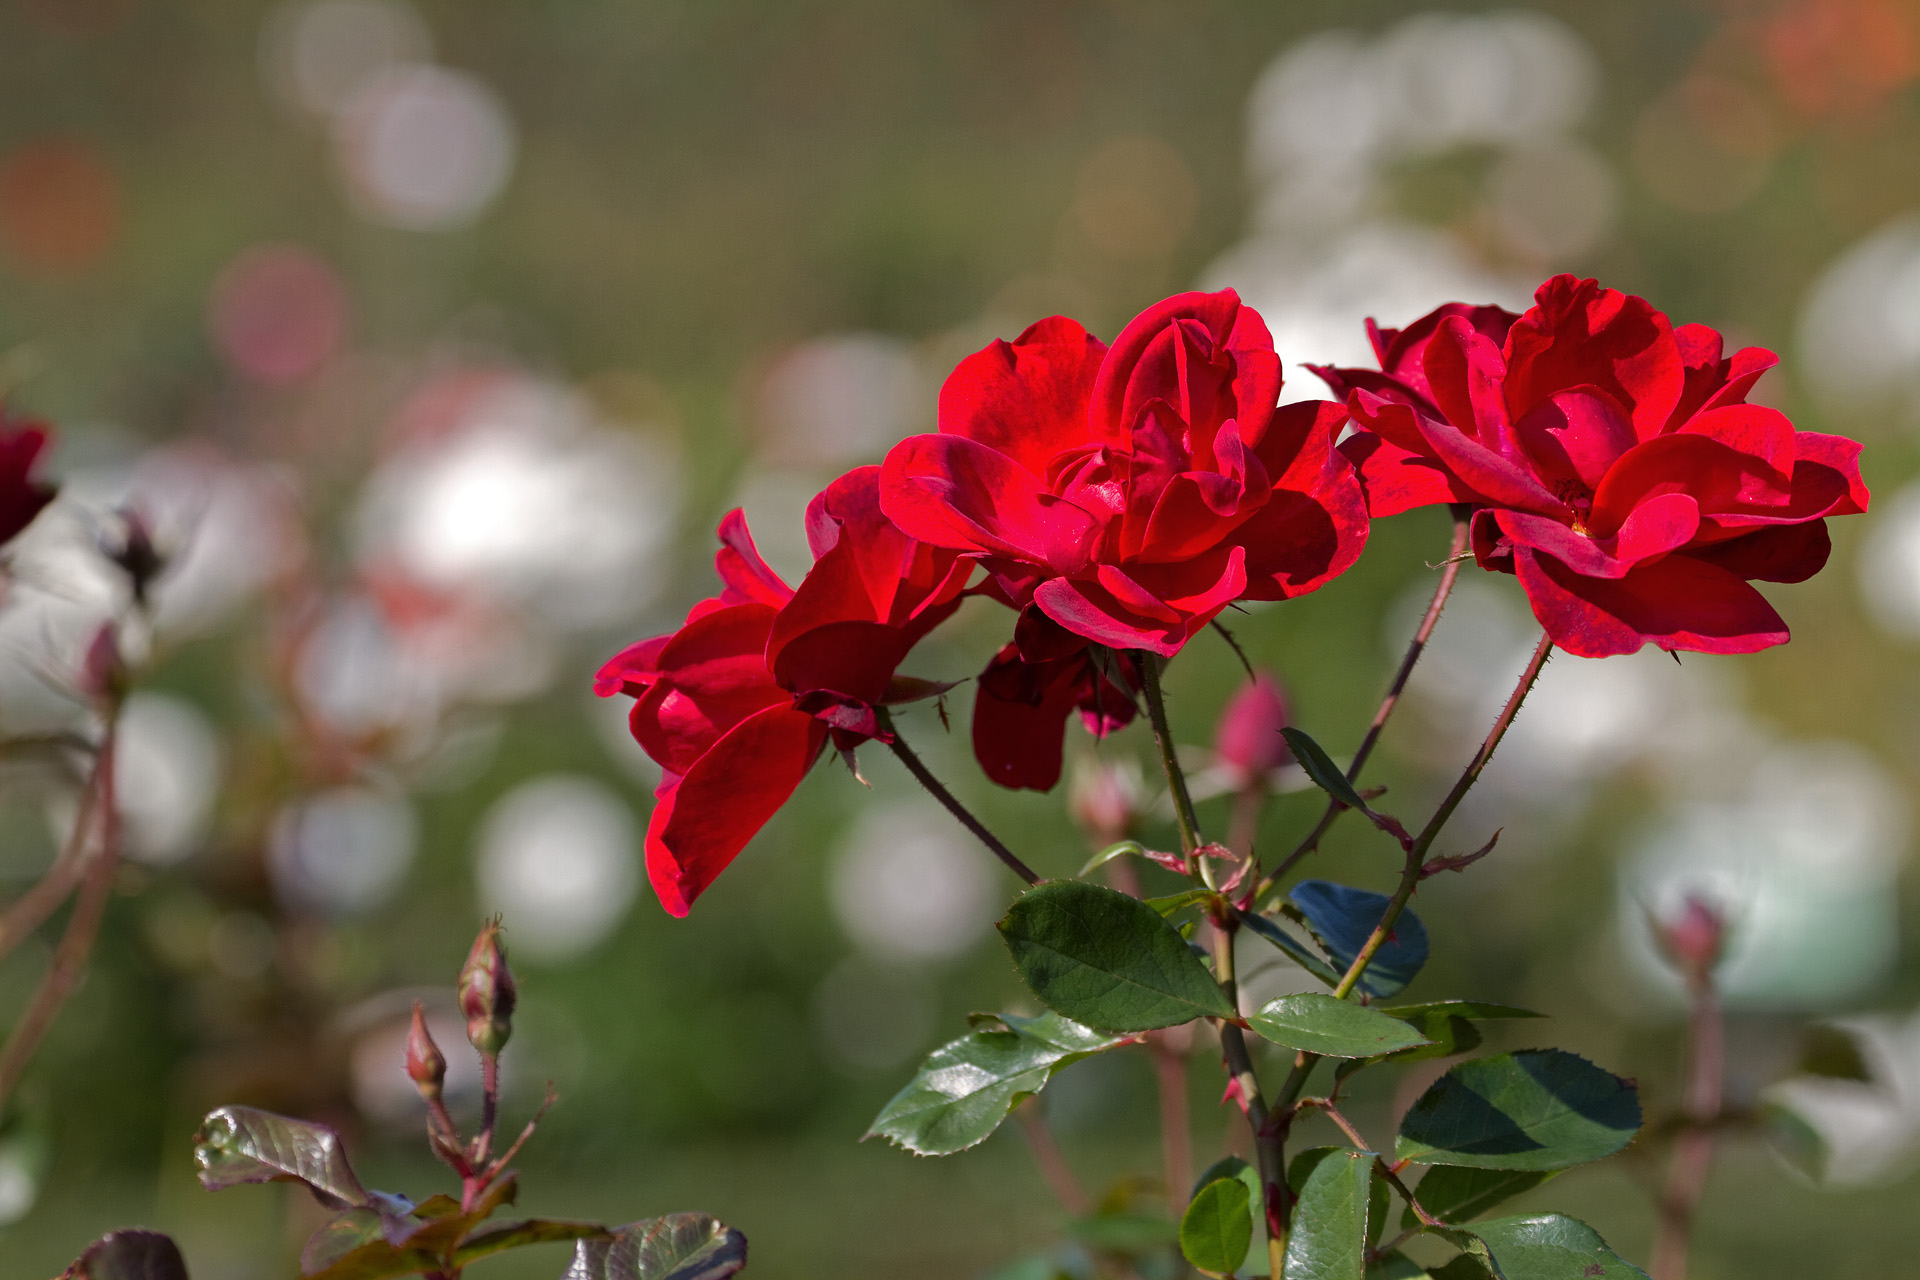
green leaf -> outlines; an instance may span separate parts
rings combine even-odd
[[[1342,976],[1306,943],[1289,933],[1270,917],[1250,912],[1238,912],[1238,918],[1241,923],[1285,954],[1296,963],[1330,987],[1337,986]]]
[[[1442,1001],[1380,1007],[1381,1012],[1416,1023],[1430,1015],[1437,1014],[1475,1020],[1538,1018],[1545,1016],[1532,1011],[1499,1003],[1480,1001],[1449,1000]]]
[[[1306,880],[1295,885],[1287,897],[1299,909],[1339,970],[1349,968],[1384,915],[1391,901],[1388,896],[1322,880]],[[1411,909],[1401,911],[1386,942],[1380,948],[1360,982],[1360,989],[1377,999],[1397,994],[1416,976],[1428,958],[1429,944],[1426,929]]]
[[[1366,1280],[1431,1280],[1432,1272],[1396,1250],[1370,1264],[1365,1273]]]
[[[416,1275],[439,1268],[443,1260],[442,1253],[432,1249],[396,1246],[383,1239],[377,1239],[340,1256],[322,1270],[304,1273],[307,1280],[389,1280],[393,1277]]]
[[[1264,1005],[1247,1019],[1252,1029],[1263,1038],[1286,1047],[1330,1057],[1365,1058],[1427,1045],[1431,1042],[1400,1019],[1323,993],[1301,993],[1278,997]]]
[[[1816,1183],[1824,1181],[1829,1153],[1827,1143],[1821,1133],[1791,1108],[1776,1100],[1762,1105],[1759,1114],[1760,1125],[1775,1155],[1797,1173]]]
[[[1485,1265],[1497,1280],[1648,1280],[1643,1271],[1619,1258],[1590,1226],[1559,1214],[1502,1218],[1478,1225],[1471,1231],[1438,1232]]]
[[[1474,1256],[1467,1254],[1459,1254],[1442,1266],[1429,1271],[1431,1280],[1492,1280],[1492,1272]]]
[[[1374,1153],[1332,1149],[1313,1164],[1302,1185],[1285,1254],[1284,1280],[1364,1280]]]
[[[1420,1022],[1414,1024],[1430,1042],[1426,1045],[1391,1055],[1391,1061],[1406,1062],[1461,1055],[1478,1047],[1482,1042],[1482,1036],[1475,1024],[1464,1018],[1434,1013],[1428,1015]]]
[[[1143,899],[1144,903],[1151,907],[1163,917],[1167,917],[1187,907],[1197,905],[1218,899],[1219,895],[1207,889],[1188,889],[1173,894]]]
[[[1365,801],[1326,751],[1310,736],[1297,728],[1287,727],[1281,730],[1297,761],[1313,782],[1340,804],[1364,813],[1370,811]]]
[[[1040,1090],[1055,1072],[1088,1055],[1121,1044],[1125,1038],[1104,1035],[1050,1012],[1034,1019],[1001,1014],[1002,1031],[985,1024],[931,1053],[913,1079],[885,1106],[865,1136],[879,1135],[918,1155],[946,1155],[971,1147],[989,1136],[1023,1098]]]
[[[190,1280],[180,1250],[169,1236],[149,1230],[123,1230],[109,1233],[90,1245],[70,1267],[61,1280]]]
[[[1453,1068],[1423,1094],[1403,1120],[1395,1156],[1421,1163],[1526,1170],[1559,1169],[1603,1158],[1628,1144],[1642,1123],[1635,1086],[1572,1053],[1559,1050],[1531,1050],[1465,1062]]]
[[[1144,847],[1135,841],[1127,840],[1112,844],[1093,855],[1079,871],[1078,876],[1083,877],[1106,862],[1128,854],[1141,854],[1145,852]]]
[[[597,1223],[532,1219],[518,1222],[506,1222],[468,1236],[454,1252],[452,1260],[456,1266],[464,1266],[482,1257],[525,1246],[564,1241],[610,1238],[612,1234],[607,1227]]]
[[[609,1237],[578,1240],[573,1261],[560,1280],[722,1280],[743,1270],[747,1260],[747,1238],[704,1213],[680,1213],[615,1227]]]
[[[1252,1240],[1253,1224],[1253,1207],[1246,1185],[1236,1176],[1226,1176],[1207,1183],[1191,1199],[1179,1226],[1179,1240],[1183,1255],[1196,1269],[1218,1275],[1230,1275],[1244,1262]]]
[[[1231,1018],[1237,1015],[1216,981],[1176,930],[1151,907],[1125,894],[1080,881],[1054,881],[1033,888],[1019,897],[999,927],[1022,979],[1047,1007],[1088,1026],[1114,1031],[1142,1031],[1180,1024],[1201,1016]]]
[[[1421,1206],[1431,1215],[1450,1223],[1466,1223],[1512,1197],[1532,1189],[1557,1175],[1554,1171],[1499,1170],[1453,1166],[1439,1166],[1430,1170],[1413,1190]],[[1402,1228],[1411,1229],[1421,1224],[1410,1207],[1402,1215]]]
[[[1872,1073],[1855,1036],[1844,1028],[1826,1023],[1816,1023],[1805,1030],[1798,1070],[1800,1074],[1824,1078],[1871,1082]]]
[[[195,1157],[202,1186],[213,1191],[241,1184],[274,1181],[297,1181],[306,1184],[320,1201],[332,1208],[369,1207],[375,1204],[350,1167],[337,1133],[325,1126],[285,1117],[251,1107],[231,1106],[216,1109],[206,1117],[195,1139]]]
[[[373,1209],[355,1208],[336,1215],[311,1235],[301,1253],[300,1263],[303,1276],[321,1272],[355,1250],[383,1240],[383,1218]]]
[[[1113,1212],[1077,1220],[1069,1224],[1069,1231],[1075,1239],[1092,1248],[1130,1255],[1150,1252],[1178,1242],[1179,1226],[1167,1218],[1135,1213]]]

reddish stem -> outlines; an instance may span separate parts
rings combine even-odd
[[[1693,1227],[1713,1161],[1715,1141],[1714,1125],[1720,1116],[1723,1099],[1724,1065],[1724,1020],[1710,972],[1701,972],[1690,983],[1691,1010],[1689,1022],[1683,1128],[1677,1136],[1660,1205],[1660,1218],[1652,1255],[1652,1280],[1686,1280]]]
[[[1092,1201],[1080,1185],[1039,1109],[1037,1098],[1030,1097],[1015,1108],[1015,1115],[1021,1126],[1036,1164],[1055,1198],[1073,1217],[1085,1217],[1092,1209]]]
[[[1192,1161],[1185,1050],[1188,1040],[1185,1028],[1174,1028],[1150,1035],[1148,1045],[1155,1069],[1158,1089],[1164,1177],[1169,1204],[1176,1218],[1184,1212],[1192,1176]]]

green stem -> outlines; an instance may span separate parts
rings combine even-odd
[[[1470,538],[1470,512],[1459,506],[1455,511],[1452,537],[1448,557],[1443,563],[1442,574],[1422,620],[1401,661],[1394,678],[1345,774],[1349,782],[1356,782],[1410,680],[1411,675],[1431,637],[1460,572]],[[1330,798],[1317,824],[1300,843],[1257,887],[1252,902],[1259,903],[1290,870],[1319,846],[1320,841],[1346,807]]]
[[[1198,820],[1184,773],[1178,762],[1167,718],[1159,673],[1160,659],[1153,653],[1142,650],[1136,652],[1137,663],[1142,673],[1143,691],[1164,774],[1167,779],[1174,804],[1176,821],[1191,871],[1195,853],[1201,843]]]

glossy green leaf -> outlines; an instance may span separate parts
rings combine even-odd
[[[1033,1019],[1004,1014],[999,1020],[1001,1030],[986,1022],[930,1054],[912,1080],[885,1106],[865,1136],[881,1136],[918,1155],[946,1155],[974,1146],[993,1132],[1022,1098],[1039,1091],[1055,1072],[1084,1057],[1122,1043],[1125,1037],[1106,1036],[1050,1012]]]
[[[538,1244],[605,1238],[612,1235],[608,1228],[597,1223],[531,1219],[522,1221],[506,1222],[474,1232],[465,1238],[454,1252],[452,1261],[462,1267],[482,1257],[513,1249]]]
[[[188,1280],[188,1273],[182,1255],[172,1239],[162,1233],[145,1230],[122,1230],[107,1234],[88,1247],[64,1274],[65,1280]]]
[[[1396,1250],[1371,1263],[1364,1274],[1367,1280],[1431,1280],[1432,1273],[1425,1267]]]
[[[1468,1231],[1439,1232],[1479,1262],[1498,1280],[1648,1280],[1644,1272],[1620,1258],[1590,1226],[1561,1214],[1502,1218],[1483,1223]]]
[[[1236,1015],[1217,982],[1180,935],[1153,908],[1125,894],[1084,882],[1055,880],[1023,893],[999,926],[1022,980],[1051,1009],[1086,1026],[1129,1033],[1180,1024],[1204,1016],[1230,1018]]]
[[[1321,880],[1307,880],[1295,885],[1288,896],[1327,951],[1334,966],[1343,971],[1352,964],[1391,904],[1389,896]],[[1424,925],[1411,909],[1401,911],[1390,933],[1360,981],[1360,989],[1377,999],[1397,994],[1416,976],[1428,958],[1429,940]]]
[[[1285,954],[1296,963],[1330,987],[1337,986],[1342,975],[1334,970],[1328,962],[1307,943],[1295,937],[1269,916],[1247,912],[1239,912],[1238,918],[1242,924]]]
[[[1094,1249],[1132,1255],[1156,1251],[1178,1241],[1180,1227],[1170,1219],[1139,1213],[1111,1212],[1077,1220],[1069,1224],[1069,1231],[1076,1240]]]
[[[1185,908],[1206,903],[1210,900],[1218,899],[1219,895],[1207,889],[1189,889],[1172,894],[1142,899],[1146,904],[1165,918]]]
[[[1759,1116],[1761,1127],[1774,1154],[1795,1172],[1816,1183],[1825,1179],[1829,1153],[1827,1143],[1823,1136],[1799,1114],[1786,1105],[1776,1101],[1762,1105]]]
[[[1301,1186],[1284,1259],[1284,1280],[1364,1280],[1374,1153],[1336,1150],[1315,1161]]]
[[[1238,1178],[1248,1189],[1252,1204],[1259,1206],[1263,1195],[1258,1172],[1245,1160],[1237,1156],[1226,1156],[1206,1168],[1194,1181],[1190,1195],[1195,1194],[1205,1185],[1221,1178]]]
[[[1460,1254],[1439,1267],[1431,1269],[1428,1273],[1430,1280],[1493,1280],[1492,1273],[1481,1261],[1468,1254]]]
[[[1432,1014],[1455,1016],[1472,1020],[1528,1019],[1545,1016],[1533,1011],[1494,1002],[1458,1000],[1447,1000],[1394,1006],[1381,1006],[1379,1011],[1413,1022],[1417,1022]]]
[[[1531,1050],[1465,1062],[1453,1068],[1423,1094],[1403,1120],[1395,1156],[1421,1163],[1527,1170],[1559,1169],[1603,1158],[1625,1146],[1640,1128],[1641,1114],[1635,1086],[1574,1054],[1559,1050]]]
[[[1454,1166],[1438,1166],[1431,1169],[1413,1190],[1421,1206],[1431,1215],[1449,1223],[1465,1223],[1487,1212],[1507,1199],[1533,1189],[1556,1175],[1555,1171],[1504,1170]],[[1402,1215],[1402,1228],[1412,1229],[1420,1224],[1410,1206]]]
[[[369,1207],[374,1203],[350,1167],[338,1135],[326,1126],[293,1119],[250,1107],[232,1106],[218,1108],[206,1117],[195,1139],[195,1157],[202,1185],[212,1191],[242,1184],[275,1181],[297,1181],[306,1184],[318,1199],[332,1208]]]
[[[1244,1262],[1251,1243],[1253,1231],[1253,1206],[1246,1186],[1237,1176],[1216,1178],[1202,1187],[1192,1198],[1182,1218],[1179,1229],[1179,1240],[1183,1255],[1196,1269],[1217,1275],[1230,1275]]]
[[[1297,761],[1310,779],[1333,799],[1347,807],[1367,813],[1367,804],[1328,753],[1310,735],[1289,725],[1281,730]]]
[[[390,1280],[394,1277],[417,1275],[438,1268],[443,1260],[443,1253],[434,1249],[396,1246],[381,1238],[342,1254],[322,1270],[303,1273],[307,1280]]]
[[[615,1227],[610,1237],[579,1240],[571,1264],[560,1280],[722,1280],[743,1270],[747,1260],[747,1242],[745,1236],[703,1213],[680,1213]]]
[[[1427,1045],[1431,1042],[1405,1021],[1325,993],[1297,993],[1272,999],[1248,1018],[1249,1025],[1260,1036],[1282,1046],[1329,1057],[1350,1058],[1371,1057]]]
[[[356,1249],[383,1241],[383,1219],[377,1211],[356,1207],[339,1214],[320,1227],[308,1240],[300,1256],[302,1275],[312,1275],[323,1271]]]

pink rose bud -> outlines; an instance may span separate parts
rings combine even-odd
[[[407,1073],[414,1082],[422,1098],[430,1104],[441,1099],[447,1063],[444,1056],[432,1038],[426,1024],[421,1003],[416,1001],[413,1008],[412,1020],[407,1041],[405,1062]]]
[[[1076,765],[1070,784],[1068,803],[1071,816],[1093,846],[1102,847],[1127,839],[1132,833],[1141,803],[1142,783],[1137,766],[1131,761],[1083,760]]]
[[[516,990],[500,939],[501,925],[497,916],[483,925],[460,975],[458,986],[458,1002],[467,1023],[468,1038],[475,1049],[486,1057],[498,1056],[511,1034],[511,1018],[516,1000]]]
[[[1279,682],[1270,672],[1262,670],[1228,701],[1217,724],[1215,736],[1216,761],[1237,791],[1257,784],[1272,771],[1292,761],[1292,753],[1280,731],[1289,723],[1286,701]]]
[[[1724,949],[1726,929],[1725,913],[1717,904],[1699,896],[1689,896],[1680,912],[1675,917],[1655,922],[1656,939],[1669,960],[1687,977],[1697,980],[1704,979],[1720,960]]]

